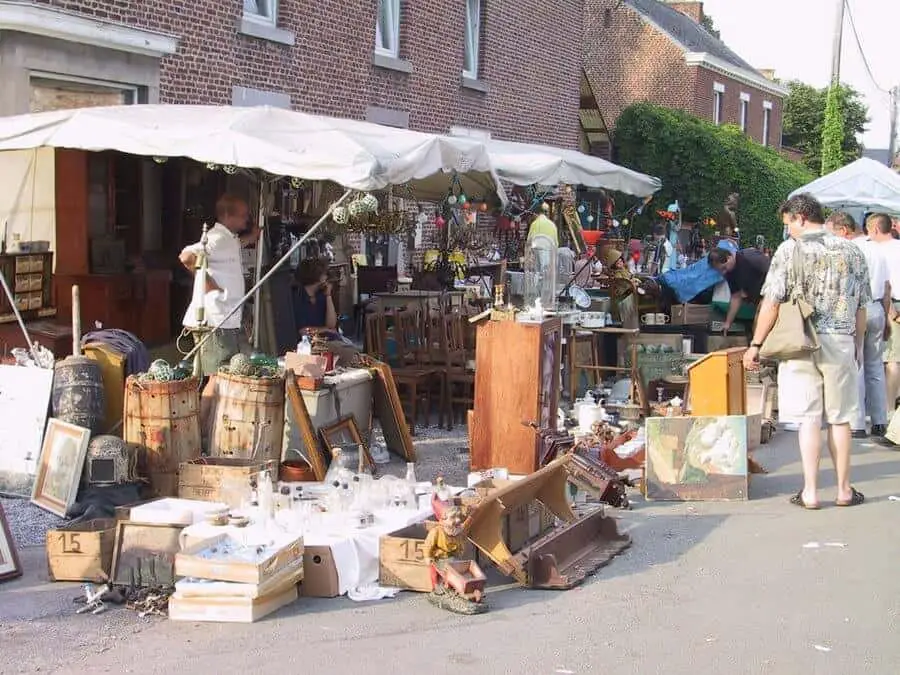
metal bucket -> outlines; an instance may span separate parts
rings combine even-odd
[[[55,365],[52,395],[53,416],[58,419],[91,430],[92,434],[102,433],[105,420],[105,397],[101,370],[97,362],[89,358],[81,356],[71,356]]]
[[[167,382],[142,381],[134,376],[128,376],[125,388],[124,422],[123,435],[125,441],[139,446],[138,459],[140,474],[150,479],[152,497],[178,496],[178,470],[181,463],[199,459],[201,455],[200,406],[199,382],[196,378]]]

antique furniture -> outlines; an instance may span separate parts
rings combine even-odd
[[[708,354],[688,366],[689,381],[687,398],[690,414],[694,416],[713,416],[746,415],[746,405],[745,373],[743,363],[744,348],[732,348]]]
[[[470,432],[472,439],[471,456],[471,471],[505,466],[511,474],[529,474],[540,468],[540,430],[556,428],[562,336],[562,321],[557,318],[540,322],[488,321],[479,326],[476,340],[475,403]]]

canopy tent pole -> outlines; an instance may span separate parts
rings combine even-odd
[[[268,193],[268,182],[261,176],[259,182],[258,207],[258,225],[260,232],[259,238],[257,239],[256,254],[255,279],[259,280],[262,272],[264,254],[266,227],[266,204]],[[258,351],[260,345],[261,325],[261,285],[257,283],[254,297],[253,316],[253,339],[252,344],[254,351]]]
[[[300,238],[290,248],[270,269],[263,277],[258,279],[252,288],[241,298],[233,309],[213,328],[206,333],[184,358],[186,361],[190,361],[215,331],[219,330],[226,321],[244,306],[247,300],[256,295],[259,290],[290,257],[293,253],[297,249],[330,217],[334,208],[342,204],[353,194],[354,190],[347,190],[340,198],[331,205],[323,216]]]

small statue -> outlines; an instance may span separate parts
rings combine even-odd
[[[440,608],[453,612],[467,615],[485,613],[489,607],[483,602],[486,577],[473,560],[463,560],[458,558],[466,549],[466,535],[470,522],[470,517],[464,519],[462,508],[455,506],[447,506],[438,500],[436,494],[432,504],[441,504],[439,522],[427,535],[424,544],[424,557],[430,564],[430,572],[432,591],[428,596],[428,601]]]

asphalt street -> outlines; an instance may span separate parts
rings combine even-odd
[[[375,675],[405,673],[563,674],[610,673],[832,675],[900,673],[900,535],[896,526],[900,508],[900,454],[858,441],[853,483],[867,495],[866,505],[849,508],[834,508],[834,473],[823,463],[823,509],[813,513],[788,504],[788,497],[800,487],[796,434],[781,432],[755,455],[772,473],[751,478],[751,501],[735,503],[636,503],[632,511],[615,513],[634,540],[633,547],[580,588],[564,592],[527,591],[507,585],[489,588],[490,614],[463,618],[432,608],[420,594],[403,593],[395,599],[359,604],[345,598],[332,600],[303,599],[254,625],[174,623],[163,619],[141,619],[124,609],[93,616],[74,614],[78,585],[48,583],[43,548],[24,549],[25,578],[0,585],[0,673],[322,673]]]

